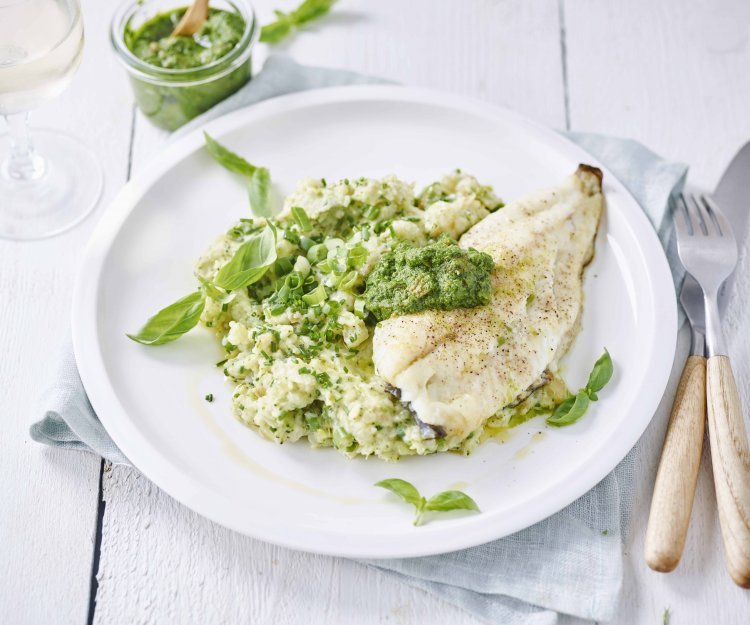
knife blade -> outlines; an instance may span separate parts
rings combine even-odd
[[[750,142],[748,142],[739,151],[732,160],[725,171],[712,197],[729,221],[736,239],[740,247],[745,238],[750,207]],[[719,302],[720,314],[724,315],[737,273],[736,269],[725,282],[719,294]]]
[[[748,142],[738,152],[729,164],[712,196],[730,223],[738,241],[744,240],[750,208],[750,142]],[[696,281],[690,274],[686,274],[680,293],[680,302],[690,322],[693,332],[691,354],[703,355],[705,330],[705,320],[702,293]],[[724,315],[735,278],[736,270],[725,282],[720,291],[719,298],[720,313]]]

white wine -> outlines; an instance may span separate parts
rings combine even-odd
[[[0,0],[2,15],[0,22],[0,115],[8,115],[28,111],[58,96],[68,85],[81,60],[83,47],[83,25],[79,8],[74,0]]]
[[[98,156],[74,138],[56,130],[37,130],[30,134],[28,124],[28,111],[58,96],[69,84],[81,61],[83,46],[83,27],[79,0],[0,0],[0,117],[5,117],[4,132],[0,132],[0,238],[15,240],[30,240],[53,236],[75,226],[92,211],[101,193],[103,179]]]

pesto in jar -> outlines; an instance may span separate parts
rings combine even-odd
[[[167,69],[190,69],[208,65],[224,57],[239,43],[245,28],[245,23],[241,16],[233,12],[214,9],[210,9],[208,18],[199,31],[193,36],[170,36],[187,9],[180,8],[156,16],[145,23],[126,38],[133,54],[150,65]]]
[[[240,13],[226,10],[210,9],[208,18],[198,33],[192,36],[170,36],[187,9],[183,7],[157,15],[136,28],[125,27],[123,41],[128,50],[146,66],[129,75],[138,107],[153,124],[168,130],[173,131],[200,115],[244,86],[251,78],[250,46],[253,38],[245,36],[247,23]]]

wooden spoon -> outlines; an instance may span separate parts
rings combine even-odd
[[[194,0],[192,4],[185,13],[171,34],[172,37],[179,36],[192,36],[198,32],[208,17],[208,8],[209,0]]]

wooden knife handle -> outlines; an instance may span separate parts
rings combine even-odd
[[[744,588],[750,588],[750,453],[738,394],[729,358],[725,356],[712,356],[707,362],[707,390],[709,435],[719,516],[728,570],[735,583]]]
[[[701,356],[688,356],[678,387],[664,443],[654,488],[645,542],[645,558],[649,567],[659,572],[670,572],[677,566],[683,551],[692,509],[703,444],[706,409],[706,359]]]

